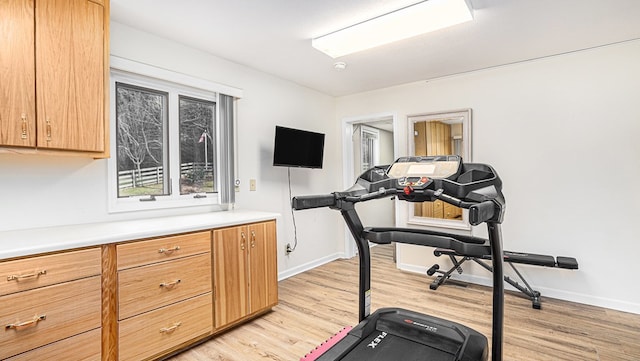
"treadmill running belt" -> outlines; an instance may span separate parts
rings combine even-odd
[[[451,361],[455,360],[455,356],[445,352],[384,332],[378,331],[370,335],[362,342],[341,359],[341,361],[400,361]]]

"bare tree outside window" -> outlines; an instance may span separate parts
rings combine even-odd
[[[216,156],[215,151],[216,147],[215,140],[215,106],[214,102],[180,96],[179,102],[180,144],[180,194],[205,193],[211,193],[216,192],[215,172]]]
[[[167,94],[147,89],[136,87],[120,83],[116,83],[116,135],[118,178],[118,197],[142,196],[147,195],[165,195],[169,193],[165,152],[166,138],[165,132],[167,108]]]

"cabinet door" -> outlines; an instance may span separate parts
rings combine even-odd
[[[214,230],[213,234],[214,244],[213,248],[214,276],[214,312],[215,328],[219,328],[235,321],[247,315],[249,311],[247,300],[247,293],[248,283],[246,257],[248,242],[246,226]]]
[[[36,143],[35,124],[35,88],[34,29],[33,21],[34,13],[34,0],[2,0],[0,6],[0,66],[0,145],[33,147]]]
[[[38,134],[37,147],[46,148],[98,152],[105,151],[104,82],[105,61],[104,50],[105,32],[104,7],[91,1],[83,0],[36,0],[35,22],[36,26],[36,78],[38,125],[37,130]]]
[[[250,313],[258,312],[265,309],[269,308],[277,303],[277,267],[276,254],[277,250],[275,221],[261,223],[248,225],[249,241],[249,265],[250,283],[249,287],[250,307]]]

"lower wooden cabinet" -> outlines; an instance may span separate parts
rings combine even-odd
[[[4,329],[0,334],[0,359],[33,349],[88,330],[100,327],[101,321],[100,276],[88,278],[4,296],[0,303],[3,307],[1,323]]]
[[[144,312],[202,294],[211,293],[211,256],[209,252],[202,254],[121,271],[118,274],[119,307],[119,319],[125,319]]]
[[[118,305],[118,360],[141,360],[167,354],[179,345],[211,334],[213,318],[212,310],[211,251],[211,231],[175,236],[161,237],[150,240],[128,243],[117,246],[118,269],[117,273]]]
[[[0,262],[0,359],[8,358],[26,360],[53,359],[76,360],[95,359],[94,355],[102,353],[100,339],[102,314],[100,264],[100,248],[92,248],[83,250],[60,252],[54,254],[34,256]],[[65,355],[64,349],[81,347],[88,332],[95,335],[90,352],[85,352],[86,358],[80,354],[57,358],[50,355]]]
[[[195,340],[210,335],[212,328],[211,292],[164,307],[119,322],[119,361],[134,360],[132,361],[143,360],[160,353],[165,353],[191,340]]]
[[[101,329],[95,329],[90,331],[32,350],[7,359],[7,361],[49,361],[53,360],[76,361],[97,361],[101,360]]]
[[[215,330],[223,329],[249,316],[265,311],[277,304],[277,266],[276,253],[277,246],[275,221],[270,221],[213,230],[213,256],[215,324]]]
[[[150,360],[161,358],[265,312],[278,303],[276,221],[267,221],[238,226],[142,240],[9,260],[0,262],[0,360],[24,361],[29,360],[101,361]]]
[[[37,256],[8,261],[0,262],[0,296],[13,293],[56,284],[72,280],[93,276],[100,275],[101,271],[101,253],[99,247],[81,250],[69,251],[47,255]]]

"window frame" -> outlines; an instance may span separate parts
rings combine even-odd
[[[217,126],[219,122],[218,106],[218,102],[216,102],[204,99],[202,97],[196,98],[181,93],[177,95],[178,107],[180,107],[180,101],[185,100],[204,103],[205,102],[213,104],[214,109],[213,116],[213,121],[212,134],[206,133],[207,136],[211,141],[215,145],[212,150],[213,156],[211,160],[212,171],[214,176],[213,192],[200,192],[183,194],[181,181],[178,181],[178,190],[181,196],[193,196],[197,195],[196,198],[205,197],[210,194],[215,194],[219,193],[220,180],[218,177],[219,162],[218,161],[220,144],[218,139],[219,127]],[[180,143],[182,132],[180,115],[180,108],[178,108],[178,141]],[[178,153],[180,167],[182,167],[182,145],[178,143]],[[178,172],[181,180],[181,168]],[[207,161],[205,161],[205,166],[206,168]],[[206,139],[205,142],[209,142]]]
[[[168,140],[169,132],[168,128],[169,120],[168,108],[169,106],[169,93],[155,89],[144,87],[139,84],[130,84],[134,82],[125,82],[115,79],[114,84],[113,98],[117,104],[117,91],[119,85],[130,90],[137,90],[155,94],[163,97],[163,102],[165,105],[162,110],[162,132],[161,137],[163,149],[162,150],[163,183],[162,188],[163,194],[153,196],[165,196],[171,193],[170,178],[167,170],[171,169],[169,162],[169,144]],[[118,160],[117,156],[118,154],[117,144],[119,137],[119,130],[115,119],[119,115],[114,105],[113,112],[113,131],[115,142],[115,146],[111,152],[115,158],[115,173],[118,174],[116,178],[116,197],[121,199],[126,197],[120,197],[120,193],[119,188],[120,184],[119,180]],[[150,197],[150,194],[135,198]],[[167,193],[165,195],[165,188]]]
[[[362,169],[361,168],[361,173],[366,171],[374,166],[378,165],[380,160],[380,151],[379,147],[380,137],[380,131],[375,128],[367,126],[363,124],[360,128],[360,138],[361,148],[360,155],[361,161],[360,161]],[[367,169],[364,169],[365,157],[364,152],[362,149],[365,145],[365,134],[373,135],[375,137],[371,138],[374,141],[370,150],[371,154],[371,161]]]
[[[202,79],[111,56],[111,75],[109,80],[110,102],[110,140],[111,156],[108,161],[108,212],[112,213],[200,206],[219,206],[220,210],[224,210],[225,206],[221,204],[222,194],[230,191],[223,188],[223,178],[235,176],[227,174],[229,170],[219,165],[233,163],[234,159],[222,159],[221,142],[222,135],[220,113],[220,92],[235,97],[241,96],[241,90]],[[147,196],[139,196],[118,198],[118,182],[116,122],[116,98],[115,94],[116,82],[168,93],[168,122],[167,120],[169,171],[166,175],[169,179],[169,195],[151,197]],[[179,102],[180,96],[214,102],[215,106],[214,130],[215,134],[215,168],[214,175],[217,186],[215,193],[193,193],[184,195],[180,194],[180,141]]]

